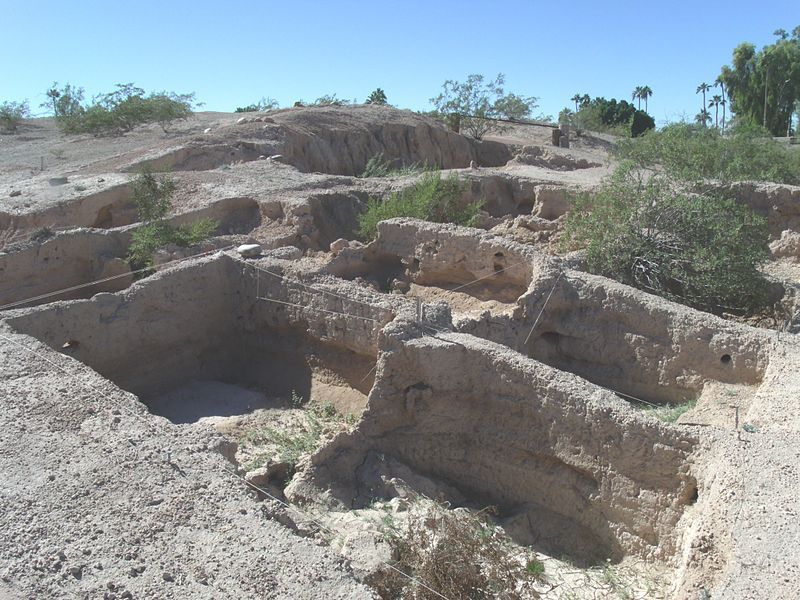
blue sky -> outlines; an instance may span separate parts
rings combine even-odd
[[[391,103],[402,108],[429,109],[428,99],[437,94],[446,79],[464,80],[469,73],[506,74],[508,92],[540,97],[540,110],[555,116],[576,92],[627,99],[636,85],[649,85],[654,91],[649,110],[659,124],[698,113],[701,102],[694,89],[702,81],[712,82],[738,42],[749,41],[759,46],[773,41],[772,31],[780,27],[789,30],[800,24],[800,1],[767,0],[759,2],[528,2],[416,1],[372,0],[368,2],[315,0],[223,2],[193,1],[0,0],[4,51],[0,57],[0,101],[29,99],[34,113],[45,99],[44,92],[54,80],[84,86],[88,95],[110,91],[117,82],[133,82],[149,91],[195,92],[207,110],[230,110],[266,96],[276,98],[284,105],[333,93],[342,98],[363,100],[376,86],[384,89]]]

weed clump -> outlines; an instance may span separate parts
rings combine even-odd
[[[717,314],[724,312],[751,314],[766,307],[769,301],[770,285],[758,269],[769,257],[767,221],[742,204],[716,195],[692,195],[684,192],[668,178],[656,175],[646,177],[629,163],[621,165],[597,193],[576,196],[572,210],[568,213],[563,241],[563,249],[585,247],[587,266],[589,270],[657,295]]]
[[[417,162],[407,166],[403,165],[398,167],[394,166],[392,161],[386,158],[383,153],[379,153],[368,160],[364,172],[359,176],[363,178],[401,176],[416,174],[423,172],[426,169]]]
[[[430,599],[435,600],[444,596],[451,599],[477,599],[506,598],[510,600],[539,598],[534,584],[544,578],[544,564],[537,560],[525,561],[502,530],[492,525],[483,512],[475,514],[461,509],[453,510],[434,503],[425,509],[412,511],[406,526],[402,529],[390,524],[384,532],[392,547],[395,560],[392,566],[406,575],[386,569],[374,584],[382,598]]]
[[[255,447],[270,446],[272,451],[259,453],[245,466],[245,470],[251,471],[263,466],[269,459],[275,459],[288,465],[288,477],[292,476],[299,461],[303,457],[311,454],[321,446],[325,434],[354,424],[355,418],[351,415],[343,415],[331,403],[313,404],[308,403],[304,412],[302,424],[292,431],[266,427],[247,432],[240,442]],[[300,408],[304,400],[293,392],[291,402],[293,408]]]
[[[392,195],[386,200],[371,198],[368,203],[367,209],[359,218],[359,233],[364,240],[371,240],[377,235],[377,224],[381,221],[397,217],[410,217],[428,221],[470,226],[481,208],[482,202],[474,202],[464,203],[463,198],[464,185],[454,173],[443,179],[439,171],[430,171],[424,173],[420,180],[412,186]]]
[[[692,400],[678,405],[671,405],[645,408],[644,412],[664,422],[674,423],[684,414],[696,406],[696,400]]]

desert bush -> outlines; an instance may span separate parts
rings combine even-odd
[[[737,126],[724,135],[719,129],[684,123],[677,123],[666,126],[662,130],[650,132],[635,140],[623,140],[618,144],[617,153],[620,158],[634,161],[639,167],[651,167],[659,164],[668,174],[681,179],[693,181],[708,178],[724,181],[749,180],[772,181],[796,185],[800,184],[800,152],[774,141],[765,130],[750,126]]]
[[[143,171],[132,184],[132,196],[137,206],[137,212],[142,225],[133,232],[128,253],[128,260],[134,270],[152,266],[153,254],[156,250],[169,244],[175,244],[182,247],[188,247],[196,244],[209,237],[219,225],[216,221],[209,219],[202,219],[191,224],[179,226],[174,226],[165,220],[172,206],[171,199],[176,187],[175,181],[167,176],[157,176],[148,171]]]
[[[351,103],[349,100],[343,99],[338,98],[336,93],[332,94],[326,94],[318,98],[312,103],[309,105],[314,106],[343,106],[348,105]]]
[[[27,100],[20,102],[7,101],[0,104],[0,131],[11,133],[15,132],[21,121],[29,116],[29,106]]]
[[[578,195],[566,220],[564,247],[586,247],[589,270],[672,300],[714,313],[727,312],[752,313],[766,306],[769,298],[769,285],[758,269],[769,257],[767,222],[741,203],[714,195],[694,195],[684,192],[669,178],[657,175],[645,177],[630,163],[623,163],[596,193]]]
[[[237,107],[234,112],[238,113],[253,112],[260,112],[275,109],[279,107],[279,103],[276,99],[262,97],[260,101],[256,103],[241,107]]]
[[[511,93],[506,94],[503,87],[505,82],[504,74],[498,74],[494,81],[485,82],[483,75],[471,74],[464,83],[450,80],[444,82],[442,93],[430,100],[434,106],[437,115],[445,120],[452,129],[462,131],[479,140],[488,133],[504,131],[507,127],[495,119],[518,120],[529,117],[537,106],[537,98],[519,96]]]
[[[59,90],[57,82],[46,92],[50,102],[44,105],[52,108],[58,125],[66,133],[90,133],[96,135],[119,135],[132,130],[136,126],[148,123],[158,123],[166,133],[173,122],[188,118],[192,113],[195,105],[194,94],[177,94],[170,92],[152,93],[146,96],[144,90],[130,83],[117,85],[115,91],[95,97],[90,105],[83,104],[83,89],[74,87],[69,84]]]
[[[654,417],[663,422],[674,423],[684,414],[690,410],[694,409],[696,405],[696,400],[691,400],[684,403],[676,405],[668,405],[655,407],[649,406],[644,408],[644,412]]]
[[[400,176],[419,173],[425,170],[419,163],[415,163],[408,165],[394,166],[393,162],[386,158],[383,153],[378,153],[369,159],[364,171],[361,175],[362,178]]]
[[[429,221],[462,225],[471,225],[481,207],[481,202],[463,202],[463,185],[454,172],[442,179],[440,171],[429,171],[424,173],[419,181],[412,186],[394,194],[385,200],[370,198],[366,210],[359,218],[359,232],[363,239],[369,240],[374,238],[377,233],[377,224],[381,221],[397,217],[410,217]]]
[[[490,523],[483,513],[474,514],[463,510],[454,511],[440,505],[433,504],[422,510],[411,510],[406,528],[388,527],[384,532],[392,547],[395,560],[392,566],[415,579],[415,582],[395,571],[385,569],[380,578],[375,578],[377,590],[383,598],[429,599],[434,600],[442,598],[430,589],[452,600],[464,600],[506,598],[510,600],[539,598],[534,583],[545,575],[541,562],[520,560],[519,553],[504,532]]]

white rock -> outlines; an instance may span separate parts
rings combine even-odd
[[[262,246],[259,244],[245,244],[237,247],[237,252],[243,257],[256,257],[261,255],[262,250]]]
[[[210,127],[208,128],[204,129],[203,133],[206,134],[210,133],[212,129]]]
[[[349,241],[343,238],[339,238],[330,244],[330,251],[335,254],[337,254],[349,246]]]

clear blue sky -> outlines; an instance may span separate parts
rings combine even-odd
[[[774,29],[800,26],[800,0],[768,0],[744,2],[669,2],[639,1],[512,2],[355,0],[251,0],[240,2],[121,0],[1,0],[3,51],[0,57],[0,101],[29,99],[33,113],[45,99],[44,92],[54,80],[84,86],[88,95],[110,91],[118,82],[133,82],[149,91],[195,92],[207,110],[228,110],[270,96],[287,105],[300,98],[309,101],[332,92],[342,98],[363,100],[376,86],[385,89],[390,103],[403,108],[430,109],[428,99],[437,94],[444,79],[464,80],[469,73],[506,74],[508,91],[540,98],[540,110],[555,116],[576,92],[627,99],[635,85],[649,85],[654,91],[649,108],[658,123],[696,114],[701,102],[694,89],[702,80],[712,84],[722,65],[730,62],[732,48],[744,40],[760,46],[772,42]]]

